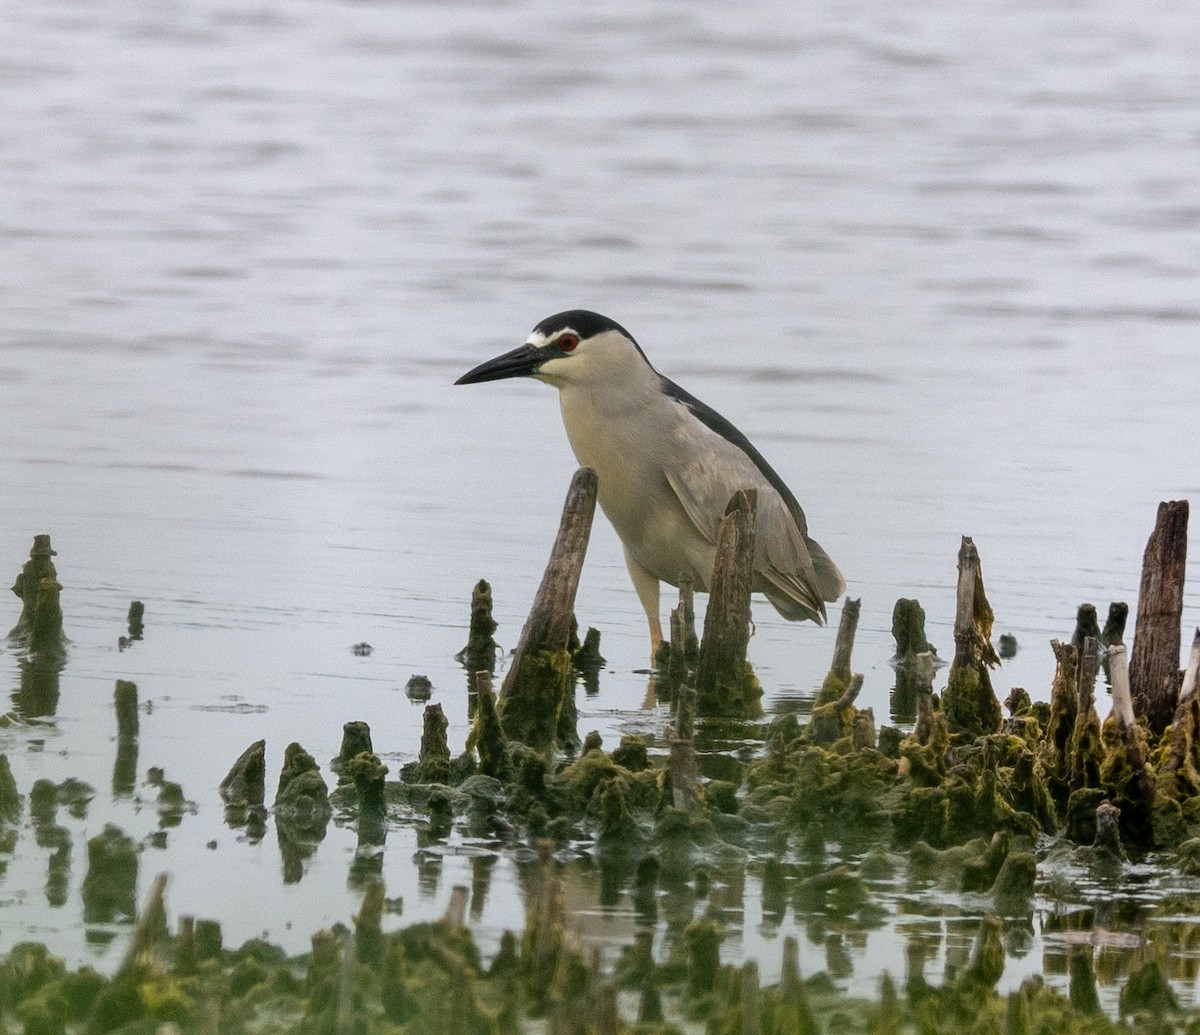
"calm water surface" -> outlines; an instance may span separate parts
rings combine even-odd
[[[159,829],[151,789],[132,802],[111,799],[113,680],[134,679],[146,704],[138,762],[181,782],[197,810],[144,849],[141,878],[171,872],[170,910],[222,919],[229,943],[260,933],[303,951],[313,930],[354,912],[353,832],[333,826],[296,883],[283,884],[274,834],[259,843],[225,826],[215,785],[249,742],[265,736],[272,773],[294,739],[324,762],[336,753],[344,720],[365,719],[393,771],[417,753],[421,712],[401,692],[410,674],[430,676],[456,751],[467,733],[465,678],[452,656],[463,645],[471,584],[492,580],[502,641],[512,646],[542,571],[573,464],[551,391],[535,383],[451,388],[459,372],[522,341],[535,321],[564,307],[595,307],[629,326],[657,366],[739,424],[791,485],[863,607],[855,660],[878,721],[889,717],[891,607],[899,595],[922,600],[934,644],[949,654],[958,537],[975,537],[998,625],[1023,647],[994,680],[1046,697],[1054,664],[1047,640],[1070,635],[1079,602],[1135,601],[1141,555],[1159,499],[1200,498],[1200,417],[1195,376],[1200,310],[1200,72],[1193,53],[1200,15],[1187,3],[927,4],[901,12],[887,5],[604,4],[581,12],[536,0],[489,4],[183,1],[143,11],[118,2],[44,2],[0,9],[0,564],[16,575],[35,532],[53,534],[72,649],[47,715],[33,722],[12,652],[0,656],[20,722],[0,737],[23,794],[36,779],[83,778],[98,789],[85,818],[59,817],[75,837],[70,901],[51,908],[43,891],[48,854],[25,826],[0,881],[0,950],[35,936],[71,958],[113,967],[120,953],[78,919],[85,840],[109,821],[146,840]],[[580,695],[581,729],[659,734],[667,715],[646,696],[644,623],[610,528],[598,521],[577,605],[581,622],[600,628],[609,665],[594,696]],[[430,852],[404,826],[390,831],[383,874],[407,921],[441,914],[453,883],[475,887],[472,912],[485,947],[521,919],[522,860],[457,838]],[[751,653],[772,711],[803,706],[829,666],[833,630],[788,625],[761,603]],[[871,991],[882,968],[903,972],[903,937],[928,936],[949,963],[985,905],[964,902],[940,918],[923,906],[845,941],[848,986]],[[759,955],[770,978],[780,936],[801,923],[763,921],[753,875],[722,894],[733,933],[726,951]],[[569,892],[580,924],[601,943],[626,941],[635,922],[626,901],[597,906],[599,878],[577,864]],[[1065,950],[1043,899],[1004,976],[1054,970]],[[146,639],[119,653],[127,605],[146,601]],[[809,973],[829,964],[829,932],[808,930],[801,963]],[[1200,623],[1200,550],[1193,550],[1184,627]],[[1134,929],[1166,891],[1107,925]]]

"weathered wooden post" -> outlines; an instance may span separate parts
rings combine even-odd
[[[963,734],[968,740],[999,730],[1002,716],[999,703],[992,688],[988,669],[1000,662],[990,641],[994,614],[984,592],[979,555],[971,538],[964,536],[959,550],[957,600],[954,631],[956,651],[943,697],[943,707],[952,733]]]
[[[578,468],[569,488],[558,533],[551,556],[504,681],[499,700],[499,715],[506,737],[545,753],[555,747],[565,692],[569,691],[572,669],[569,647],[576,592],[591,530],[599,482],[593,468]]]
[[[925,612],[917,599],[899,598],[893,608],[892,634],[896,644],[896,652],[891,661],[897,676],[892,694],[890,709],[894,723],[914,722],[918,712],[918,698],[922,692],[930,693],[937,651],[928,642],[925,631]],[[927,677],[924,666],[920,666],[922,675],[918,674],[918,658],[923,658],[929,663]]]
[[[861,600],[852,600],[847,598],[844,603],[830,669],[818,693],[815,704],[820,705],[835,701],[840,698],[848,686],[853,676],[851,665],[852,652],[861,608]]]
[[[699,714],[741,716],[759,715],[762,690],[746,657],[750,631],[750,598],[753,569],[757,490],[747,489],[735,493],[728,506],[718,534],[716,555],[696,674]]]
[[[1133,648],[1129,664],[1130,688],[1137,712],[1145,716],[1150,730],[1155,737],[1159,737],[1173,719],[1179,691],[1179,659],[1187,545],[1188,501],[1160,502],[1155,526],[1144,552]]]

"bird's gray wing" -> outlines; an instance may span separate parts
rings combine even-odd
[[[666,472],[667,482],[696,530],[711,544],[716,544],[719,528],[731,496],[739,488],[755,488],[758,493],[755,562],[756,587],[765,593],[780,613],[793,620],[811,619],[822,621],[825,615],[823,599],[836,599],[844,584],[839,573],[822,549],[798,528],[790,507],[749,458],[732,447],[714,450],[715,462],[708,458],[695,458]]]

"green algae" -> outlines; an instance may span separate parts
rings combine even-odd
[[[480,670],[493,671],[499,646],[493,638],[498,626],[493,617],[493,602],[491,585],[481,578],[472,590],[471,599],[468,642],[456,657],[467,669],[470,674]]]
[[[67,640],[63,631],[63,616],[60,601],[62,586],[58,581],[56,568],[51,558],[57,554],[50,546],[50,535],[40,534],[35,536],[30,555],[15,580],[12,591],[23,603],[17,623],[8,635],[9,641],[33,656],[51,662],[64,658]]]
[[[500,695],[498,713],[507,740],[519,742],[534,750],[548,752],[560,741],[560,719],[563,709],[564,697],[568,694],[573,674],[570,652],[563,649],[535,651],[525,654],[518,664],[518,670],[512,677],[511,687]]]
[[[250,745],[237,760],[219,786],[219,792],[227,807],[231,809],[241,809],[261,807],[265,799],[265,740],[259,740]]]

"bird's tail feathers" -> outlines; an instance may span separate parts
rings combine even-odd
[[[824,625],[826,618],[825,605],[803,578],[784,574],[774,570],[756,573],[762,582],[754,587],[765,595],[776,610],[785,618],[791,621],[811,620]]]
[[[843,575],[821,546],[816,541],[806,537],[806,544],[813,564],[813,575],[810,581],[822,600],[829,602],[836,602],[846,590],[846,584]]]

